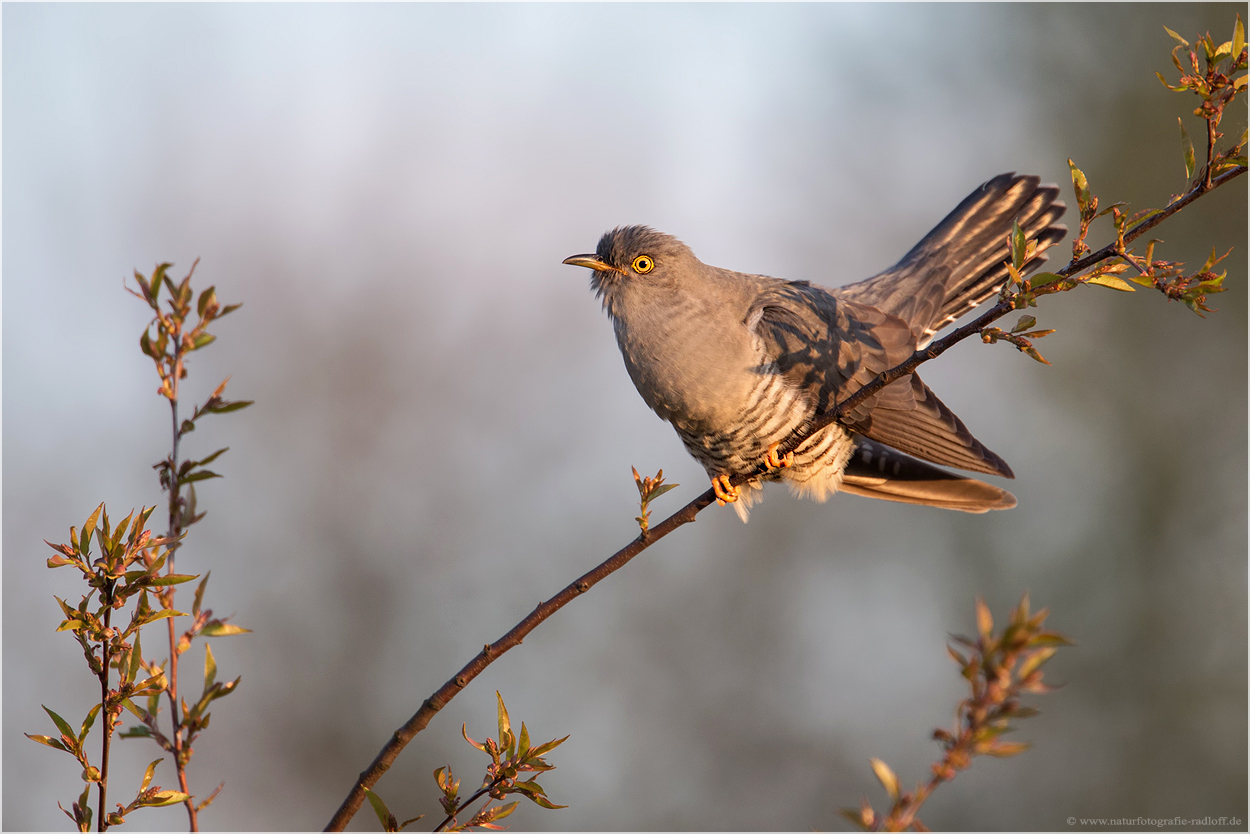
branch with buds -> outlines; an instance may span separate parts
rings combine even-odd
[[[1001,741],[1000,736],[1011,731],[1010,720],[1037,716],[1038,710],[1019,704],[1020,695],[1054,691],[1044,683],[1041,668],[1061,646],[1073,645],[1065,636],[1041,628],[1049,612],[1045,609],[1031,616],[1027,592],[1012,612],[1008,626],[999,634],[994,634],[992,616],[982,599],[976,601],[977,640],[956,636],[951,639],[971,651],[966,655],[948,645],[947,649],[968,682],[971,694],[958,705],[953,729],[935,729],[932,737],[943,746],[943,756],[931,766],[932,777],[911,792],[901,792],[898,778],[884,761],[874,758],[870,764],[892,802],[885,815],[878,815],[866,798],[859,809],[842,809],[841,813],[863,831],[928,831],[916,814],[935,789],[969,767],[976,756],[986,755],[1003,758],[1014,756],[1028,749],[1029,743]]]
[[[488,754],[491,758],[480,789],[466,799],[459,798],[460,780],[455,779],[449,765],[434,770],[434,778],[442,794],[439,801],[447,816],[433,831],[503,830],[497,821],[509,816],[519,804],[519,799],[504,805],[492,806],[491,801],[500,800],[512,794],[520,794],[543,808],[560,809],[568,806],[552,804],[538,780],[538,774],[556,769],[542,757],[564,742],[569,736],[532,746],[527,727],[522,723],[519,735],[513,732],[509,716],[501,695],[497,691],[499,736],[480,743],[467,736],[467,727],[462,726],[462,735],[471,746]],[[385,831],[396,832],[421,819],[423,815],[399,823],[378,794],[370,789],[366,795]],[[456,818],[481,797],[487,797],[487,801],[466,823],[459,823]],[[537,774],[526,780],[518,780],[519,774],[531,772]]]
[[[91,673],[99,680],[101,696],[76,733],[55,713],[48,709],[61,737],[30,735],[36,742],[72,754],[81,764],[84,782],[98,784],[98,809],[89,808],[87,789],[67,814],[83,832],[91,829],[93,817],[99,831],[121,823],[134,809],[185,803],[192,831],[198,830],[197,814],[215,799],[222,785],[197,804],[188,787],[186,768],[197,736],[210,725],[209,704],[234,692],[240,680],[217,681],[217,664],[210,647],[205,646],[204,689],[193,706],[178,696],[178,659],[197,637],[220,637],[248,632],[202,606],[208,573],[198,582],[189,626],[179,637],[173,618],[189,616],[175,608],[175,587],[200,577],[174,572],[175,555],[191,526],[205,517],[197,508],[194,483],[221,476],[205,467],[229,450],[222,448],[199,460],[178,461],[179,440],[206,414],[227,413],[250,405],[249,401],[232,402],[222,398],[224,381],[190,419],[178,423],[179,383],[187,376],[186,357],[216,340],[206,327],[241,305],[219,306],[213,286],[200,293],[194,307],[199,319],[191,325],[193,267],[181,282],[175,283],[167,274],[171,264],[158,264],[150,279],[135,271],[139,291],[125,288],[148,305],[155,314],[140,336],[140,350],[154,362],[161,384],[157,392],[170,402],[172,422],[171,454],[155,465],[162,490],[169,492],[169,526],[166,535],[155,539],[146,526],[155,507],[140,509],[112,528],[103,503],[80,528],[71,528],[69,544],[50,545],[57,554],[48,559],[48,568],[75,566],[91,589],[74,608],[57,597],[65,618],[58,630],[72,632],[81,645]],[[148,767],[135,800],[111,813],[106,809],[111,742],[124,708],[142,722],[120,734],[122,738],[150,738],[173,758],[180,790],[172,791],[150,786],[159,759]],[[168,622],[170,657],[160,662],[143,656],[139,629],[162,618]],[[91,766],[84,746],[87,734],[100,713],[104,714],[100,767]],[[163,731],[157,723],[162,692],[169,698],[173,732]],[[127,627],[113,627],[112,616],[134,601]],[[102,553],[93,559],[90,547],[94,535]],[[117,669],[117,686],[110,685],[112,669]]]

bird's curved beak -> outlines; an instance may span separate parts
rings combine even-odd
[[[568,257],[561,262],[564,264],[586,267],[596,271],[604,271],[619,272],[618,269],[603,261],[595,254],[581,254]]]

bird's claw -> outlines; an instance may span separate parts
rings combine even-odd
[[[794,451],[787,452],[784,456],[780,456],[776,453],[781,443],[773,443],[768,448],[765,458],[765,462],[769,469],[775,469],[788,468],[793,465],[794,459]]]
[[[716,496],[717,502],[720,506],[737,501],[740,495],[740,488],[732,484],[728,475],[719,475],[711,479],[713,490]]]

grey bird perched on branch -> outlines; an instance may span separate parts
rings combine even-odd
[[[571,256],[563,263],[592,268],[591,285],[611,319],[627,371],[645,402],[675,429],[689,452],[705,467],[720,503],[731,503],[744,523],[761,487],[757,478],[735,488],[729,478],[752,473],[766,460],[769,480],[785,480],[796,493],[822,502],[837,490],[870,497],[978,513],[1016,506],[1015,496],[999,487],[942,470],[931,463],[1013,478],[1009,465],[981,443],[914,373],[893,383],[850,412],[844,420],[814,433],[783,458],[776,453],[788,439],[805,434],[813,419],[931,341],[936,332],[996,294],[1007,278],[1008,238],[1015,220],[1037,247],[1024,272],[1045,261],[1044,250],[1064,237],[1067,228],[1056,223],[1065,210],[1055,185],[1039,185],[1038,177],[1002,174],[974,191],[893,267],[867,280],[834,289],[707,266],[676,238],[643,226],[620,227],[602,235],[595,253]]]

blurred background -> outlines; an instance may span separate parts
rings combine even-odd
[[[213,571],[206,603],[255,633],[214,642],[221,678],[243,677],[238,693],[219,703],[189,769],[195,794],[227,788],[200,820],[207,829],[320,829],[389,734],[484,644],[637,534],[631,465],[682,484],[654,508],[657,521],[706,488],[706,476],[635,393],[584,271],[559,264],[617,224],[645,223],[681,236],[706,263],[838,286],[888,267],[980,182],[1009,170],[1060,183],[1076,226],[1066,158],[1081,165],[1104,204],[1161,205],[1186,186],[1176,118],[1201,137],[1191,98],[1163,89],[1153,71],[1175,78],[1164,27],[1230,39],[1238,5],[5,5],[3,11],[3,827],[54,829],[80,788],[75,762],[20,735],[50,732],[41,702],[77,722],[92,703],[93,683],[51,597],[80,594],[76,574],[45,568],[48,552],[103,499],[115,516],[162,500],[151,465],[167,452],[168,410],[137,339],[149,315],[122,282],[166,259],[242,309],[217,325],[218,343],[193,356],[183,395],[201,402],[222,378],[252,409],[203,421],[183,446],[191,457],[231,446],[198,496],[208,514],[179,555],[180,571]],[[1014,737],[1035,747],[1015,760],[979,759],[920,814],[933,829],[1068,829],[1068,817],[1247,817],[1246,185],[1241,179],[1160,226],[1158,256],[1197,265],[1232,246],[1227,287],[1205,320],[1153,293],[1082,288],[1039,307],[1047,368],[1007,347],[967,342],[924,369],[925,381],[1017,472],[1018,509],[980,517],[843,496],[816,506],[773,486],[746,526],[715,506],[539,628],[440,713],[377,787],[398,816],[440,820],[431,770],[447,763],[470,786],[487,760],[459,737],[493,734],[495,689],[539,740],[569,734],[543,783],[560,812],[525,804],[509,821],[517,829],[846,829],[836,809],[883,798],[867,759],[881,756],[912,784],[940,752],[929,731],[948,724],[965,688],[943,647],[948,633],[971,633],[976,594],[1002,619],[1024,590],[1076,644],[1050,663],[1048,679],[1066,683]],[[127,740],[116,747],[111,797],[133,791],[155,745]],[[133,829],[183,829],[183,809],[136,812]],[[184,658],[183,690],[197,691],[203,648]],[[1242,101],[1224,123],[1231,138],[1246,126]],[[377,830],[367,806],[353,827]],[[175,784],[168,760],[155,781]]]

